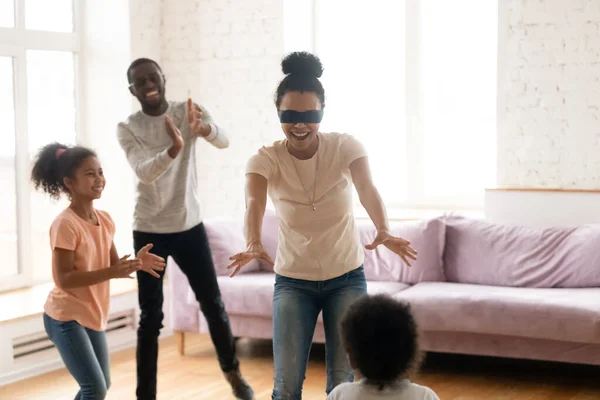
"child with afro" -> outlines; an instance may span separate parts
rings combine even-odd
[[[339,384],[328,396],[326,400],[373,400],[377,399],[400,400],[440,400],[435,392],[428,388],[411,382],[407,377],[409,372],[416,368],[419,358],[417,327],[409,306],[386,295],[362,296],[349,307],[341,322],[341,334],[352,367],[360,372],[362,379],[357,382]]]

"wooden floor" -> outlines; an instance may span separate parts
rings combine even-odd
[[[414,380],[434,389],[442,400],[600,400],[600,368],[472,357],[430,354],[419,377]],[[174,336],[162,341],[159,362],[159,400],[172,400],[233,399],[230,391],[219,370],[212,345],[208,337],[203,335],[188,335],[186,339],[186,356],[182,357],[178,355]],[[61,370],[0,388],[0,399],[21,400],[51,400],[72,399],[77,390],[75,382],[65,370]],[[269,400],[272,388],[272,351],[270,342],[241,340],[238,344],[243,373],[255,389],[257,400]],[[107,398],[115,400],[135,399],[135,351],[131,349],[112,355],[112,385]],[[324,349],[322,345],[314,346],[304,388],[304,399],[325,399]]]

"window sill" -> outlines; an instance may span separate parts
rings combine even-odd
[[[26,318],[42,315],[47,296],[54,286],[53,282],[47,282],[45,283],[37,284],[27,288],[0,293],[0,324],[3,324]],[[137,291],[137,279],[116,279],[111,281],[110,292],[111,298],[117,297],[125,294],[132,293]]]

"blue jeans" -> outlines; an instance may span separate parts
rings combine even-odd
[[[326,390],[327,395],[340,383],[354,381],[354,373],[348,361],[339,332],[339,323],[347,307],[357,299],[366,293],[366,280],[362,266],[339,277],[323,281],[311,281],[288,278],[280,275],[276,275],[273,303],[273,345],[275,378],[272,400],[298,400],[302,398],[302,389],[308,359],[318,316],[322,310],[325,335],[327,379]]]
[[[49,338],[56,346],[67,369],[79,384],[80,388],[74,400],[104,400],[110,386],[109,355],[105,333],[101,331],[95,331],[84,327],[75,321],[59,321],[52,319],[45,312],[43,316],[45,329]]]

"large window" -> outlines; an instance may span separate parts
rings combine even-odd
[[[0,270],[0,291],[46,281],[51,278],[50,252],[48,234],[49,227],[54,217],[66,206],[66,201],[54,202],[34,191],[29,179],[32,161],[40,147],[55,140],[70,145],[77,143],[78,121],[78,79],[77,72],[79,48],[78,19],[76,3],[71,0],[0,0],[0,130],[3,141],[0,147],[0,174],[2,178],[3,188],[0,198],[0,250],[5,257]]]
[[[495,183],[496,109],[498,4],[496,0],[401,0],[369,3],[340,0],[315,0],[303,2],[287,0],[284,9],[285,51],[306,50],[316,53],[324,63],[325,71],[322,80],[326,90],[326,110],[321,130],[352,133],[363,142],[369,152],[374,180],[389,207],[444,209],[479,208],[483,206],[484,189]]]

